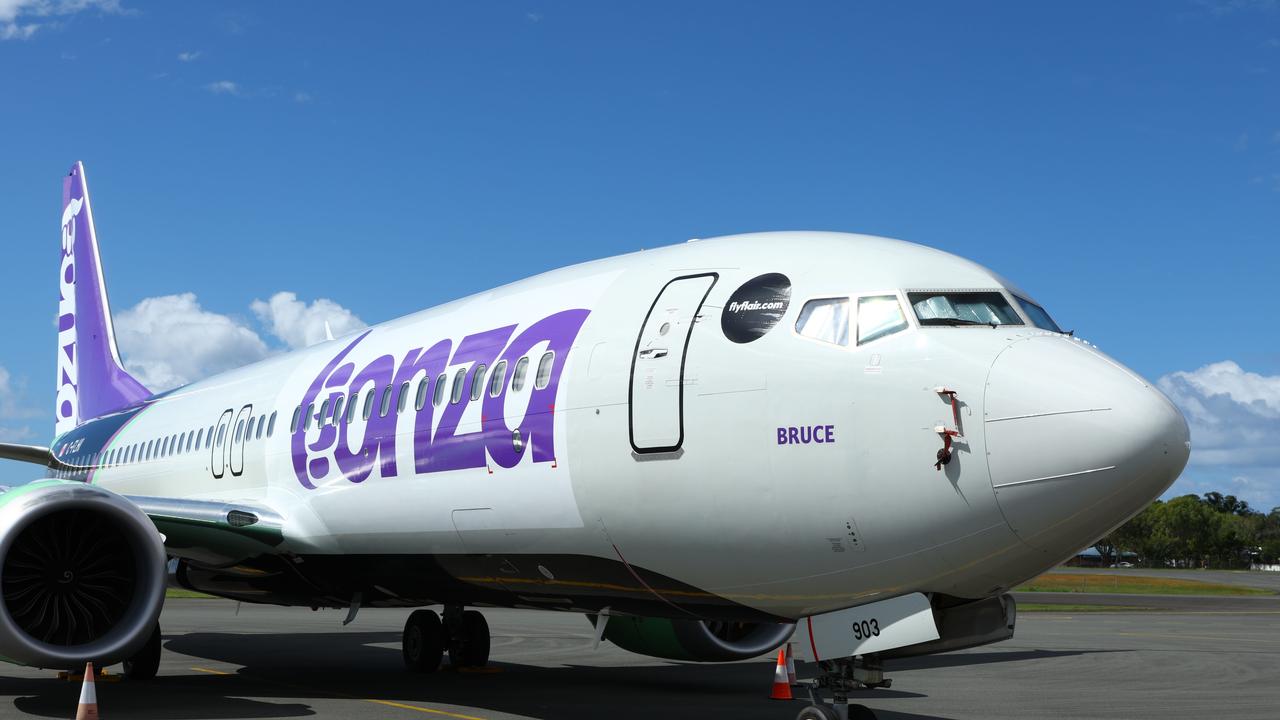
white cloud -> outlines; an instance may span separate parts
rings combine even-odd
[[[33,23],[24,25],[20,25],[16,23],[8,23],[6,24],[0,24],[0,40],[7,40],[16,39],[25,40],[31,37],[40,26]]]
[[[212,93],[217,94],[240,95],[240,89],[237,83],[227,80],[220,80],[206,85],[205,88]]]
[[[146,298],[133,307],[117,314],[114,322],[119,347],[127,370],[152,391],[163,391],[263,359],[279,351],[304,347],[326,339],[324,325],[328,321],[336,337],[366,327],[357,316],[331,300],[320,299],[308,304],[291,292],[277,292],[267,301],[256,300],[249,306],[266,331],[262,333],[242,319],[203,309],[194,293]],[[270,345],[264,337],[268,333],[286,347]]]
[[[295,102],[302,103],[308,103],[312,101],[312,97],[309,93],[301,91],[296,91],[293,97]]]
[[[1221,361],[1190,371],[1173,372],[1159,379],[1158,385],[1183,411],[1191,428],[1192,450],[1188,479],[1179,481],[1179,487],[1203,487],[1196,492],[1218,489],[1238,489],[1237,494],[1262,509],[1280,503],[1280,408],[1280,375],[1270,376],[1246,371],[1233,361]]]
[[[201,51],[185,51],[187,52],[182,52],[177,55],[177,59],[182,62],[193,62],[203,55]]]
[[[46,19],[73,15],[82,11],[94,9],[104,13],[124,13],[119,0],[0,0],[0,40],[20,39],[24,40],[29,38],[38,30],[47,24]],[[31,18],[41,18],[42,22],[31,22]]]
[[[203,310],[194,293],[146,298],[136,306],[116,315],[115,324],[118,342],[127,370],[152,391],[165,390],[264,358],[271,352],[257,332],[232,317]]]
[[[330,300],[322,298],[316,300],[309,305],[298,299],[294,292],[278,292],[267,301],[255,300],[250,307],[271,334],[278,338],[291,348],[305,347],[326,340],[325,325],[327,321],[335,337],[366,327],[365,323],[350,311]]]
[[[40,412],[25,403],[23,383],[14,379],[6,367],[0,366],[0,442],[22,442],[35,440],[35,433],[29,425],[17,423],[15,421],[32,419],[40,416]],[[52,423],[52,412],[50,412],[50,423]]]

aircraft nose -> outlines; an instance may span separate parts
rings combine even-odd
[[[1183,416],[1158,389],[1104,354],[1073,339],[1047,335],[1014,342],[997,357],[990,370],[984,405],[984,424],[991,480],[1000,506],[1010,527],[1027,543],[1047,552],[1067,555],[1091,543],[1163,493],[1182,472],[1190,453],[1189,429]]]

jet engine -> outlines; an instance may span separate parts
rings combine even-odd
[[[101,488],[81,482],[50,480],[23,485],[0,495],[0,659],[31,666],[67,669],[81,667],[89,659],[104,666],[133,656],[150,637],[163,604],[166,559],[162,538],[149,518],[127,499]]]
[[[791,624],[727,622],[624,616],[607,616],[603,637],[628,651],[649,656],[670,659],[703,662],[720,662],[747,659],[776,649],[791,637],[796,626]],[[593,624],[601,622],[600,616],[590,616]]]

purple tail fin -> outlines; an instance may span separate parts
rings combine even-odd
[[[86,420],[103,415],[150,397],[151,393],[124,370],[117,349],[83,165],[77,162],[63,181],[63,197],[57,371],[56,432],[60,435]]]

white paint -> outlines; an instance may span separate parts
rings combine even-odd
[[[921,593],[913,593],[902,596],[810,617],[798,625],[798,643],[802,656],[814,661],[833,659],[873,653],[939,639],[929,600]]]

